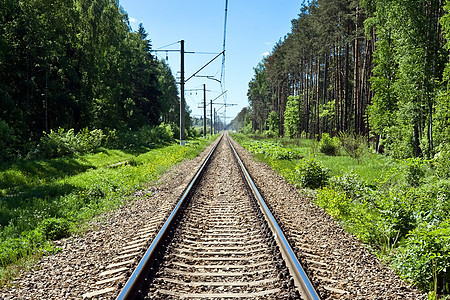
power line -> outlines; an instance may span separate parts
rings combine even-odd
[[[221,71],[220,82],[221,90],[224,91],[225,89],[225,60],[226,40],[227,23],[228,9],[228,0],[226,0],[225,5],[225,9],[224,26],[223,45],[223,51],[222,64]],[[224,103],[226,103],[226,95],[224,95],[223,100],[224,98]],[[226,105],[225,107],[225,121],[226,119]]]
[[[173,45],[180,43],[182,41],[176,41],[176,42],[163,46],[157,49],[154,50],[160,50]],[[177,51],[179,51],[178,49]]]
[[[225,74],[225,59],[226,41],[227,22],[228,8],[228,0],[226,0],[225,7],[224,27],[223,44],[223,52],[224,54],[222,60],[222,64],[220,81],[224,83],[223,84],[224,86],[225,78],[224,80]]]

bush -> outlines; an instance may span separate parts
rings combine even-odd
[[[338,137],[340,142],[345,152],[351,157],[357,160],[359,164],[360,161],[367,149],[367,145],[366,140],[364,136],[350,133],[342,132],[338,134]]]
[[[105,136],[102,131],[103,130],[98,129],[90,131],[86,128],[76,134],[72,128],[66,131],[62,128],[60,128],[56,131],[51,130],[50,133],[44,133],[44,135],[35,149],[28,154],[29,158],[53,158],[71,155],[77,153],[79,154],[88,153],[95,150],[101,146]]]
[[[357,236],[362,241],[365,243],[377,244],[381,238],[378,237],[381,223],[378,213],[363,202],[360,202],[353,199],[345,192],[332,187],[324,187],[318,191],[317,196],[316,204],[323,208],[332,216],[343,223],[347,230]]]
[[[93,130],[89,132],[88,128],[85,128],[79,132],[75,137],[76,137],[76,144],[75,148],[77,153],[88,153],[93,151],[97,149],[102,146],[102,142],[104,141],[106,136],[105,135],[102,130],[98,129]]]
[[[450,179],[450,145],[445,143],[444,143],[439,146],[438,153],[435,155],[434,159],[434,163],[436,168],[436,176],[441,179]]]
[[[325,168],[321,163],[311,158],[307,159],[302,159],[296,167],[293,176],[294,184],[299,186],[304,187],[315,189],[325,186],[327,184],[329,176],[329,170]]]
[[[162,123],[158,126],[154,127],[146,125],[134,131],[130,130],[122,131],[118,133],[119,138],[118,139],[120,144],[125,148],[129,148],[141,146],[150,146],[155,144],[173,141],[175,132],[179,132],[179,129],[170,124]]]
[[[425,175],[425,161],[424,161],[420,158],[410,158],[405,160],[406,169],[405,170],[405,176],[406,182],[410,185],[414,187],[418,187],[422,181]]]
[[[254,154],[260,154],[276,159],[286,160],[297,159],[302,157],[300,153],[291,149],[283,147],[280,143],[276,142],[272,142],[264,141],[263,142],[257,141],[253,141],[249,142],[245,142],[241,144],[250,152]]]
[[[420,211],[425,213],[419,216],[418,215],[419,221],[426,220],[424,221],[436,223],[445,219],[450,213],[450,180],[438,180],[438,181],[422,184],[419,188],[411,189],[408,193],[408,197],[415,211]]]
[[[70,236],[70,223],[66,219],[58,218],[48,218],[41,223],[40,227],[45,237],[49,240],[58,240]]]
[[[350,214],[352,202],[351,200],[345,193],[329,187],[325,187],[319,190],[317,194],[317,198],[316,202],[318,205],[326,210],[328,214],[341,221],[344,217],[348,217]]]
[[[334,156],[338,154],[339,150],[339,141],[336,137],[332,138],[330,137],[328,133],[323,133],[320,141],[318,146],[321,153]]]
[[[367,198],[374,192],[357,174],[351,171],[340,176],[335,176],[330,179],[330,186],[339,191],[345,192],[347,196],[353,199],[360,199]]]
[[[1,119],[0,120],[0,161],[4,161],[9,160],[13,158],[13,146],[16,142],[16,138],[14,134],[14,131],[10,128],[6,122]]]
[[[438,225],[431,226],[425,223],[413,230],[404,244],[400,246],[394,256],[393,263],[400,273],[403,278],[424,290],[432,290],[446,293],[450,292],[450,231],[450,219]]]

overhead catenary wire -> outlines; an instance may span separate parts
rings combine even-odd
[[[227,26],[228,6],[228,0],[226,0],[225,3],[225,10],[224,23],[223,42],[223,53],[221,70],[220,83],[221,88],[222,92],[225,90],[225,74],[226,48],[226,38]],[[226,95],[225,93],[223,98],[225,105],[225,121],[226,119]]]

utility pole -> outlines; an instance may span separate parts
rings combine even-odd
[[[217,119],[216,114],[216,108],[214,108],[214,134],[216,133],[217,129],[217,121],[216,117]]]
[[[213,134],[213,109],[212,100],[210,100],[210,108],[211,124],[211,137]]]
[[[185,83],[184,74],[184,44],[184,40],[181,40],[181,70],[180,91],[181,95],[180,100],[180,145],[184,146],[185,144],[185,102],[184,87]]]
[[[203,116],[204,114],[203,121],[203,137],[206,138],[206,84],[203,84],[204,103],[203,104],[204,113]]]

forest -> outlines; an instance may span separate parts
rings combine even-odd
[[[25,1],[5,0],[0,3],[0,161],[29,157],[31,153],[36,153],[36,148],[43,137],[59,131],[59,137],[66,137],[69,130],[73,129],[75,137],[78,132],[101,131],[104,141],[111,136],[117,141],[144,127],[155,127],[162,123],[170,126],[176,133],[179,116],[179,101],[175,78],[167,64],[151,55],[152,44],[142,24],[136,32],[132,31],[126,12],[120,7],[117,0],[73,0],[51,1],[31,0]]]
[[[326,132],[333,136],[341,132],[351,132],[365,136],[375,143],[378,150],[398,158],[417,157],[433,157],[438,151],[440,145],[450,141],[449,110],[450,106],[448,90],[450,65],[448,63],[449,45],[447,41],[450,25],[449,13],[450,5],[438,0],[387,0],[316,0],[304,5],[297,19],[292,20],[292,29],[254,69],[254,76],[249,85],[248,95],[251,112],[252,131],[263,132],[269,130],[269,123],[277,124],[275,135],[286,135],[314,137]],[[298,122],[290,123],[291,105],[298,106]]]

